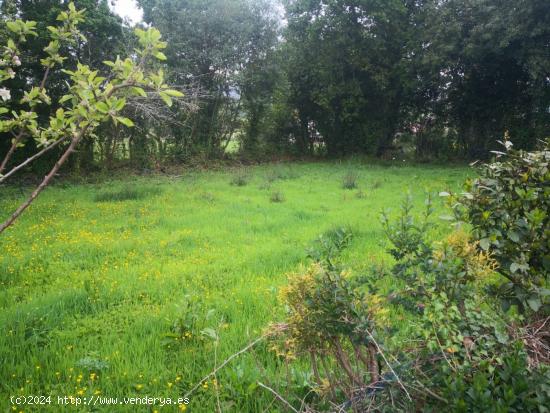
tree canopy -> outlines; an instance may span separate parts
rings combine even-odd
[[[421,159],[474,159],[486,157],[507,131],[518,148],[530,149],[550,134],[550,5],[544,0],[286,0],[282,3],[266,0],[139,0],[145,23],[158,27],[168,42],[165,60],[157,64],[163,67],[170,83],[187,92],[185,101],[177,99],[170,110],[140,101],[126,108],[138,127],[130,131],[106,125],[74,158],[72,167],[111,167],[115,161],[130,161],[141,168],[152,168],[165,163],[227,157],[228,148],[238,146],[241,156],[257,159],[287,154],[340,156],[363,154],[385,158],[409,153]],[[78,0],[76,6],[89,10],[81,29],[86,39],[66,48],[67,63],[99,66],[101,62],[132,51],[135,46],[127,27],[110,9],[106,0]],[[47,32],[65,3],[60,0],[33,1],[7,0],[0,6],[2,22],[15,17],[37,21],[37,37],[30,38],[25,48],[26,56],[38,56],[47,44]],[[15,96],[9,104],[17,110],[25,81],[41,79],[40,58],[23,59],[21,69],[7,83]],[[67,75],[57,68],[50,73],[51,97],[61,97],[66,91]],[[0,140],[0,152],[8,151],[10,137],[4,134]],[[56,106],[38,108],[39,117],[46,118]],[[28,154],[23,151],[13,161],[22,159]],[[5,38],[6,27],[0,33]]]

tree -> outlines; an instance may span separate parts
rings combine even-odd
[[[308,129],[313,126],[321,135],[328,154],[335,155],[357,152],[381,153],[392,144],[393,137],[399,128],[404,100],[404,65],[407,60],[406,46],[409,34],[409,10],[405,1],[347,0],[313,1],[297,0],[287,4],[288,28],[286,34],[289,56],[289,76],[292,92],[291,100],[298,111],[303,130],[303,140],[308,140]],[[302,142],[301,147],[309,146]]]
[[[173,83],[186,87],[196,85],[201,91],[202,97],[199,103],[199,110],[187,120],[188,128],[176,128],[172,132],[186,152],[218,155],[233,134],[241,116],[244,104],[250,115],[249,126],[253,131],[257,116],[256,110],[261,100],[263,84],[258,83],[258,77],[265,67],[270,51],[276,42],[276,23],[268,1],[232,0],[139,0],[144,12],[144,20],[158,27],[166,34],[169,45],[166,52],[170,78]]]
[[[417,53],[419,89],[427,97],[426,106],[418,106],[417,112],[425,111],[424,107],[433,107],[440,122],[457,131],[455,146],[458,152],[470,158],[483,157],[497,146],[497,142],[508,130],[519,148],[533,148],[537,139],[545,137],[550,130],[550,124],[547,111],[550,88],[548,77],[550,73],[549,45],[550,9],[547,2],[543,0],[504,1],[488,0],[448,0],[425,2],[425,24],[417,42]]]
[[[332,155],[361,152],[381,155],[394,144],[400,132],[412,135],[418,151],[429,156],[446,151],[467,158],[486,156],[507,129],[521,148],[532,148],[537,140],[550,132],[548,111],[550,62],[548,58],[550,17],[548,2],[541,0],[506,1],[488,0],[390,0],[288,0],[286,4],[288,25],[285,35],[286,71],[290,86],[288,104],[296,111],[301,131],[293,140],[301,151],[311,150],[315,140],[320,138],[327,152]]]
[[[75,67],[78,62],[100,69],[100,74],[104,75],[102,68],[104,60],[114,60],[116,56],[125,54],[125,39],[131,35],[123,25],[120,18],[112,13],[106,0],[77,0],[74,5],[79,9],[86,9],[86,19],[79,24],[79,31],[86,37],[77,39],[72,43],[61,44],[61,52],[66,59],[64,64],[69,67]],[[57,25],[57,15],[66,8],[66,3],[60,0],[6,0],[0,7],[1,20],[13,20],[18,19],[38,22],[35,28],[37,35],[27,39],[22,50],[23,55],[22,64],[16,72],[14,78],[6,81],[5,86],[12,91],[12,100],[10,105],[11,109],[23,109],[18,103],[29,81],[38,85],[42,78],[44,69],[40,62],[40,57],[44,48],[48,45],[50,33],[46,27]],[[62,71],[62,66],[51,67],[48,77],[48,94],[51,98],[53,104],[39,106],[35,109],[41,121],[47,121],[49,115],[57,109],[56,103],[67,91],[68,75]],[[93,149],[98,140],[104,139],[110,133],[104,133],[96,138],[86,140],[71,158],[67,166],[72,168],[89,167],[93,160]],[[42,159],[33,164],[30,169],[35,173],[45,172],[50,164],[60,154],[58,149],[54,149]],[[15,153],[12,162],[21,162],[36,151],[35,143],[31,141],[25,146]],[[8,137],[3,135],[0,139],[0,153],[7,151]]]
[[[68,59],[59,52],[64,45],[73,45],[80,40],[84,41],[85,37],[76,26],[84,20],[84,10],[77,10],[73,3],[69,3],[67,11],[61,11],[57,18],[60,23],[59,27],[49,26],[50,40],[44,51],[44,57],[39,60],[45,71],[39,84],[25,91],[20,103],[25,109],[12,110],[8,107],[0,107],[0,114],[5,116],[0,120],[0,131],[11,133],[13,137],[10,148],[0,165],[0,175],[4,172],[13,154],[29,140],[34,140],[41,149],[35,154],[0,177],[0,183],[28,164],[59,145],[67,145],[47,175],[31,194],[0,227],[0,234],[13,223],[48,185],[59,170],[82,141],[91,135],[98,125],[109,120],[130,127],[134,125],[130,119],[120,115],[120,111],[125,107],[127,98],[134,96],[146,96],[145,89],[153,89],[170,106],[172,98],[181,96],[181,92],[168,89],[162,69],[154,71],[148,66],[150,59],[165,60],[166,56],[162,52],[166,45],[157,29],[153,28],[146,30],[136,29],[139,46],[135,51],[133,58],[119,59],[104,62],[112,69],[110,79],[98,75],[98,71],[78,62],[74,70],[63,69],[70,79],[68,91],[57,102],[58,109],[50,116],[46,124],[41,124],[36,109],[42,105],[51,105],[52,99],[48,94],[47,82],[52,69],[63,64]],[[3,51],[0,69],[0,82],[15,77],[15,71],[21,64],[21,45],[31,36],[36,36],[37,22],[17,20],[5,23],[10,33]],[[4,101],[11,99],[11,89],[1,88],[0,93]]]

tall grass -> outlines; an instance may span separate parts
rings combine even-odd
[[[94,200],[96,202],[114,202],[132,200],[137,200],[160,194],[160,190],[155,187],[129,187],[124,187],[120,189],[113,191],[108,191],[99,193],[95,195]]]
[[[458,183],[467,176],[467,168],[406,167],[391,169],[370,165],[352,165],[366,182],[385,182],[363,200],[353,196],[342,202],[342,177],[348,169],[336,164],[292,164],[293,179],[277,179],[277,190],[284,194],[285,203],[273,203],[266,192],[251,184],[237,190],[229,185],[233,172],[203,172],[177,181],[160,178],[130,177],[110,183],[108,190],[89,185],[49,188],[23,218],[0,237],[0,378],[0,412],[11,409],[8,395],[88,396],[99,394],[112,397],[151,396],[179,397],[223,360],[260,335],[267,323],[282,319],[284,311],[277,298],[280,287],[286,283],[286,275],[308,260],[305,249],[322,233],[332,228],[353,227],[354,238],[341,257],[351,267],[363,271],[365,262],[382,264],[389,259],[384,251],[382,230],[377,220],[379,210],[396,205],[409,187],[421,206],[425,189],[437,193],[450,180]],[[218,373],[217,384],[211,380],[191,397],[190,411],[216,412],[218,391],[222,411],[258,412],[279,410],[271,395],[255,385],[259,382],[276,383],[285,370],[266,344],[261,344],[251,353],[244,354]],[[96,412],[151,412],[154,408],[123,405],[115,407],[95,406]],[[294,387],[288,392],[306,395],[308,378],[299,371],[292,371]],[[0,198],[0,215],[5,215],[23,196]],[[273,166],[250,167],[250,175],[265,177]],[[70,409],[51,404],[35,411],[56,412]],[[384,278],[382,288],[389,291],[392,281]]]
[[[357,171],[353,170],[348,170],[342,179],[342,188],[350,190],[352,189],[356,189],[358,187],[358,183],[359,175]]]

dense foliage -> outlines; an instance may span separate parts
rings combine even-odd
[[[343,233],[333,232],[331,237],[322,237],[312,257],[318,262],[300,274],[292,276],[282,294],[288,313],[284,329],[277,325],[284,340],[275,349],[289,361],[307,354],[313,374],[311,387],[316,396],[307,398],[313,410],[378,411],[433,411],[474,412],[547,411],[550,395],[547,344],[542,347],[542,362],[529,343],[526,326],[521,326],[521,318],[505,312],[488,297],[484,288],[494,276],[498,266],[492,255],[484,250],[462,230],[455,231],[440,242],[431,241],[430,228],[431,202],[427,202],[427,210],[420,221],[413,216],[411,200],[407,198],[403,203],[400,216],[395,222],[384,215],[383,226],[392,245],[389,252],[397,259],[391,270],[393,278],[391,291],[384,295],[377,286],[379,278],[375,270],[359,277],[331,262]],[[408,326],[399,333],[394,326],[398,314],[405,314]],[[547,327],[541,322],[532,340],[547,340]],[[396,333],[405,338],[396,342],[392,337]],[[366,345],[369,351],[363,354],[360,345]]]
[[[123,27],[121,19],[110,11],[107,0],[77,0],[75,4],[77,9],[86,9],[86,19],[80,22],[78,28],[84,37],[76,38],[74,42],[60,45],[60,51],[64,58],[64,67],[76,67],[77,61],[99,70],[101,75],[108,73],[102,63],[106,60],[114,60],[118,54],[124,55],[126,51],[124,46],[129,30]],[[0,18],[2,22],[18,19],[37,22],[35,29],[37,36],[30,36],[24,45],[21,45],[23,56],[21,63],[13,78],[6,81],[4,86],[11,90],[12,98],[9,105],[12,110],[19,110],[25,106],[19,103],[28,83],[39,84],[42,79],[44,69],[40,61],[44,54],[43,49],[48,46],[51,32],[47,28],[58,24],[57,15],[66,8],[66,4],[58,0],[32,1],[7,0],[2,2],[0,9]],[[59,108],[58,101],[67,91],[67,84],[70,80],[69,75],[62,71],[62,66],[51,67],[48,77],[48,95],[52,98],[49,106],[40,105],[35,108],[40,119],[46,119]],[[85,142],[69,161],[73,168],[92,166],[94,159],[94,140],[101,142],[106,136],[99,136]],[[46,172],[49,166],[61,153],[61,149],[54,149],[42,159],[33,164],[33,170],[40,173]],[[13,163],[20,163],[37,150],[33,141],[13,155]],[[9,138],[4,133],[0,139],[0,154],[4,154],[9,148]],[[0,36],[3,40],[10,33],[0,29]]]
[[[390,159],[414,155],[421,159],[446,158],[484,158],[508,130],[519,148],[530,149],[550,132],[548,101],[550,95],[548,45],[550,11],[546,0],[505,1],[487,0],[412,1],[408,0],[291,0],[283,2],[239,0],[140,0],[145,22],[159,28],[169,42],[164,65],[168,81],[186,92],[186,99],[177,99],[172,109],[163,108],[158,99],[130,102],[123,113],[136,121],[137,128],[101,127],[96,137],[86,141],[72,162],[74,168],[98,165],[111,169],[118,160],[129,160],[140,169],[163,169],[166,163],[223,157],[236,151],[252,160],[280,154],[335,156],[362,153]],[[109,10],[106,0],[78,0],[75,5],[88,9],[88,17],[80,29],[86,37],[67,48],[67,64],[85,63],[94,67],[104,60],[112,60],[136,47],[127,26]],[[47,44],[48,31],[64,3],[59,0],[37,1],[4,1],[0,9],[3,22],[14,17],[38,21],[36,38],[29,39],[26,50],[29,56],[37,56]],[[8,82],[15,95],[9,106],[18,110],[19,91],[27,79],[41,79],[41,65],[37,59],[26,59],[20,71]],[[66,93],[67,74],[55,68],[50,75],[52,101]],[[9,149],[9,137],[5,133],[0,140],[0,154]],[[58,108],[39,107],[39,115],[45,118]],[[20,160],[32,150],[31,146],[13,159]],[[5,38],[5,26],[0,32]]]
[[[548,305],[550,294],[549,286],[550,278],[550,187],[550,150],[547,141],[541,151],[527,152],[513,150],[511,141],[504,141],[506,153],[498,152],[499,158],[496,162],[483,165],[480,169],[480,177],[468,182],[465,187],[465,191],[454,206],[458,216],[472,225],[474,238],[478,239],[482,249],[489,252],[499,263],[499,272],[510,281],[501,285],[499,293],[506,305],[515,304],[535,312],[544,304]]]
[[[255,141],[259,132],[259,122],[264,110],[265,102],[271,91],[273,80],[269,61],[276,43],[277,22],[268,2],[264,1],[206,0],[139,0],[144,10],[144,20],[154,25],[166,34],[169,45],[167,49],[167,65],[170,70],[170,78],[173,83],[193,90],[199,97],[197,110],[191,113],[176,113],[179,123],[173,123],[172,127],[163,129],[164,138],[171,141],[171,154],[181,161],[201,153],[207,156],[220,156],[237,131],[247,136],[247,141]]]
[[[544,0],[514,1],[474,0],[470,1],[346,0],[294,0],[287,3],[287,25],[283,50],[288,85],[284,88],[286,103],[294,112],[293,142],[299,150],[312,152],[321,149],[329,154],[368,153],[392,158],[409,146],[421,157],[445,156],[484,157],[506,130],[510,131],[521,147],[533,147],[537,137],[545,136],[549,130],[547,106],[549,92],[548,27],[550,12],[548,4]]]

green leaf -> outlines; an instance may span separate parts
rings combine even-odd
[[[509,239],[516,243],[519,242],[519,235],[514,231],[509,231],[508,235]]]
[[[509,338],[507,334],[495,328],[495,336],[497,340],[500,344],[508,344],[509,340]]]
[[[72,95],[68,94],[70,95],[65,95],[60,98],[59,103],[61,104],[73,98],[73,95]]]
[[[176,90],[167,89],[167,90],[162,91],[166,94],[173,97],[182,97],[185,95],[181,92]]]
[[[128,127],[133,127],[134,125],[133,121],[131,119],[123,117],[116,117],[115,119],[121,123]]]
[[[158,58],[157,59],[162,61],[167,60],[167,58],[164,53],[163,53],[159,51],[154,54],[154,57]]]
[[[119,111],[123,109],[126,103],[126,102],[125,98],[120,98],[122,99],[118,99],[114,106],[115,110]]]
[[[108,113],[110,108],[109,107],[105,102],[98,102],[96,105],[97,109],[101,112],[104,113]]]
[[[21,29],[18,23],[17,22],[9,21],[6,24],[9,30],[15,33],[19,33]]]
[[[258,384],[256,382],[252,382],[247,388],[247,393],[251,396],[258,387]]]
[[[217,339],[218,341],[218,336],[216,332],[216,331],[211,328],[206,328],[201,331],[201,334],[210,338],[216,341]]]
[[[143,88],[139,87],[132,87],[131,90],[134,94],[139,96],[146,97],[147,97],[147,95]]]
[[[539,297],[535,296],[532,296],[526,300],[530,308],[535,312],[536,312],[541,308],[542,304],[541,300]]]
[[[486,251],[489,249],[490,245],[490,240],[488,238],[484,238],[479,241],[479,242],[482,249]]]
[[[172,105],[172,100],[170,96],[164,92],[159,92],[159,94],[161,98],[165,103],[167,106],[171,107]]]

